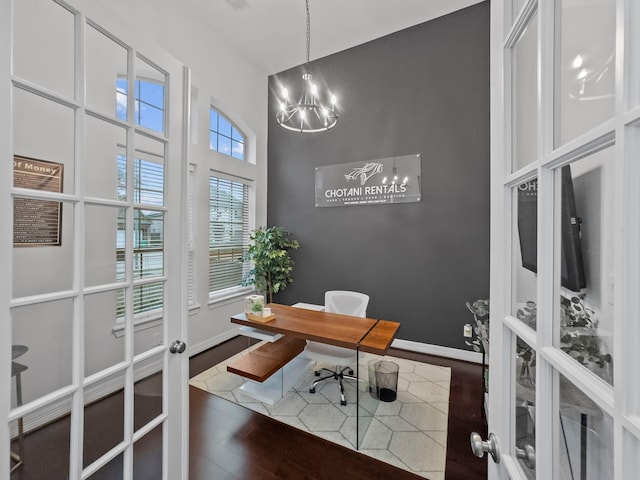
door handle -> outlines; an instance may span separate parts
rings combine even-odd
[[[186,348],[186,343],[183,342],[179,340],[175,340],[170,346],[169,349],[170,353],[175,354],[175,353],[179,353],[180,354],[184,352]]]
[[[534,447],[529,444],[525,444],[522,448],[516,447],[515,452],[517,458],[523,460],[523,463],[531,470],[535,469],[536,460],[535,451]]]
[[[492,433],[490,433],[488,441],[483,441],[481,436],[476,432],[472,432],[470,438],[472,452],[478,457],[482,458],[485,452],[489,452],[495,464],[500,462],[500,451],[497,437]]]

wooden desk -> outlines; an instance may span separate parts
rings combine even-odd
[[[231,317],[231,322],[297,338],[319,342],[381,355],[386,353],[400,325],[398,322],[394,322],[369,318],[354,317],[321,311],[311,310],[276,304],[268,304],[275,316],[275,320],[265,323],[250,320],[242,313]]]

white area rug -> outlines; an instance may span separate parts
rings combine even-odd
[[[367,383],[360,382],[361,413],[365,407],[376,414],[371,419],[361,415],[361,425],[369,423],[368,429],[361,441],[360,452],[432,480],[444,480],[451,371],[447,368],[389,356],[382,357],[365,353],[360,361],[360,378],[367,381],[369,364],[372,360],[387,360],[399,364],[398,397],[394,402],[378,402],[369,393]],[[338,387],[336,381],[325,381],[318,385],[315,394],[309,394],[309,388],[315,378],[312,370],[307,371],[290,391],[274,405],[260,402],[245,395],[239,388],[245,381],[242,377],[226,372],[226,365],[242,354],[242,352],[192,378],[190,384],[196,387],[293,426],[355,450],[356,427],[355,382],[345,381],[347,405],[341,407]]]

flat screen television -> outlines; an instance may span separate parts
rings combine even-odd
[[[562,216],[561,220],[562,242],[561,285],[569,290],[577,292],[586,287],[586,281],[583,258],[581,248],[581,220],[577,214],[570,166],[566,166],[561,169],[562,192],[561,204]],[[518,226],[522,264],[524,268],[537,273],[537,178],[518,186]]]

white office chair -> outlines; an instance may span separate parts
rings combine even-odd
[[[315,376],[320,376],[324,370],[330,374],[315,380],[309,390],[310,393],[315,393],[316,387],[320,382],[331,379],[337,380],[340,389],[341,405],[346,405],[346,402],[343,383],[343,379],[357,380],[357,377],[353,376],[353,370],[348,366],[357,360],[357,351],[349,349],[308,340],[304,351],[306,356],[314,361],[336,365],[335,371],[323,367],[315,371]],[[366,317],[366,310],[369,300],[369,295],[356,292],[335,290],[325,292],[325,312],[336,313],[360,317]],[[348,370],[348,374],[344,373]]]

